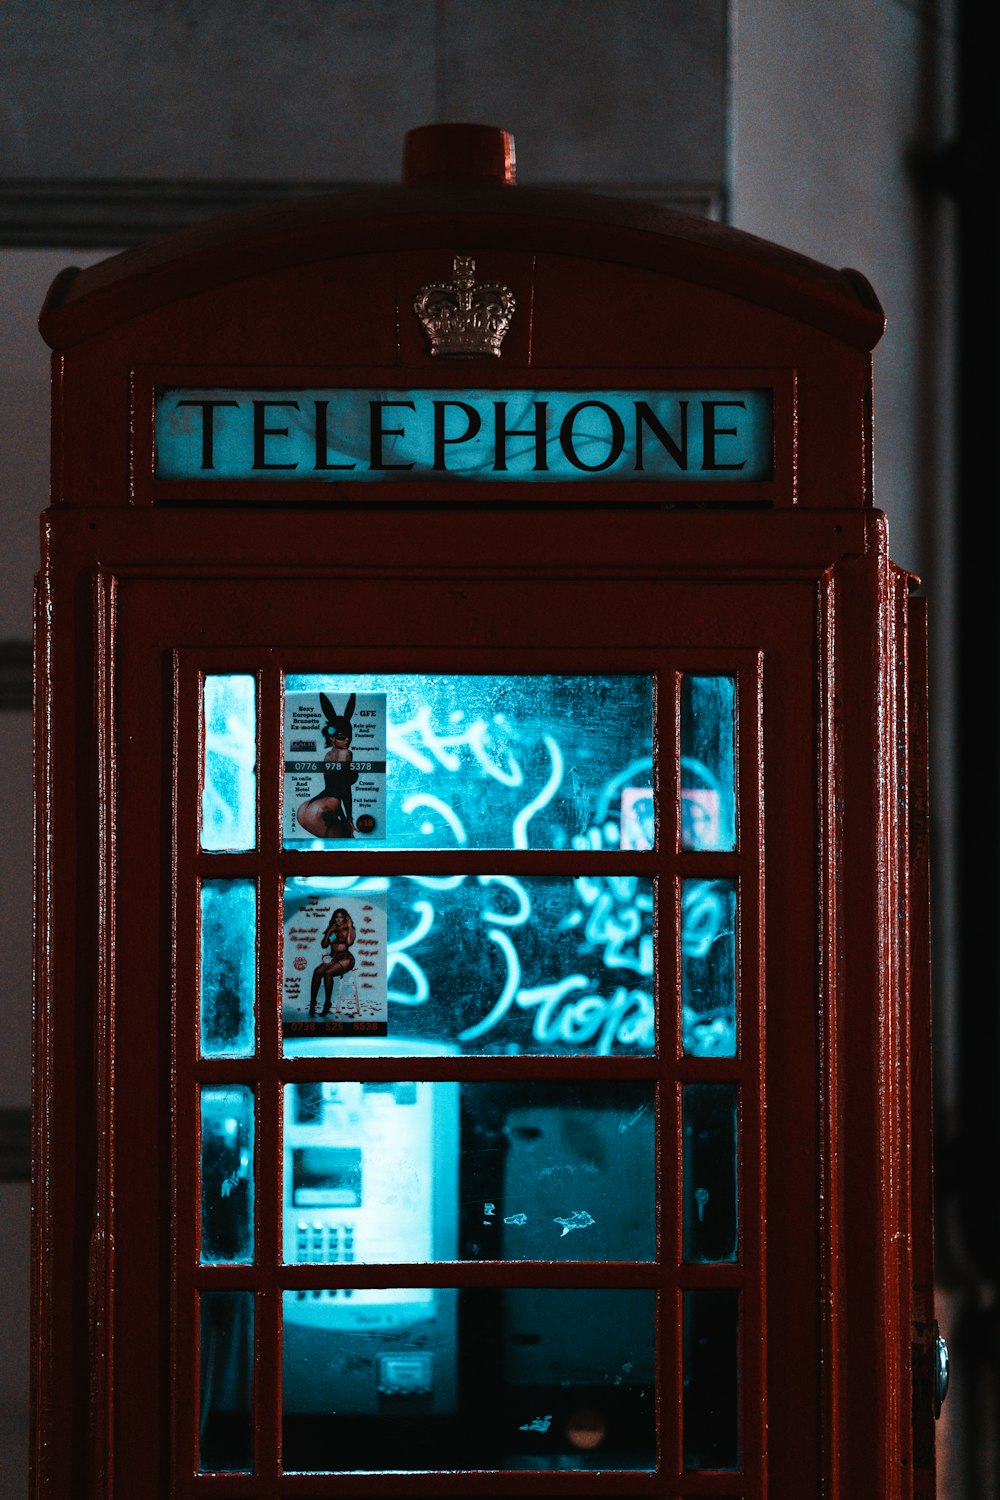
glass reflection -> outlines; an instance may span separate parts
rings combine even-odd
[[[205,880],[201,886],[200,1032],[202,1056],[246,1057],[253,1055],[255,1035],[256,884],[249,880]]]
[[[250,1473],[253,1468],[253,1429],[252,1396],[254,1328],[254,1295],[247,1291],[210,1291],[200,1294],[200,1332],[199,1467],[201,1472]]]
[[[736,886],[732,880],[688,880],[681,881],[681,973],[683,1050],[688,1056],[736,1056]]]
[[[201,1090],[201,1259],[203,1264],[249,1264],[254,1255],[254,1092],[249,1086],[237,1084],[203,1086]]]
[[[204,780],[201,809],[201,848],[210,851],[245,851],[256,847],[256,684],[252,675],[206,675],[203,681]]]
[[[330,1302],[306,1290],[283,1293],[283,1462],[286,1471],[471,1469],[590,1470],[652,1469],[655,1464],[654,1398],[655,1294],[648,1290],[589,1289],[344,1289]]]
[[[643,877],[486,875],[475,877],[310,877],[286,881],[283,1010],[287,1055],[400,1055],[416,1044],[441,1052],[565,1055],[653,1054],[655,1044],[653,989],[653,881]],[[362,922],[366,901],[386,925],[385,964],[382,972],[383,1036],[368,1036],[374,1025],[366,1020],[353,1027],[335,1016],[310,1018],[310,979],[328,958],[322,940],[338,908],[357,909],[356,926]],[[346,992],[347,1011],[356,1003],[351,987]]]
[[[731,677],[684,675],[681,685],[681,772],[682,848],[686,850],[734,850],[736,846],[735,680]]]
[[[652,677],[633,675],[594,677],[526,676],[312,675],[286,677],[285,840],[289,848],[327,848],[331,838],[380,839],[386,848],[614,849],[651,849],[655,834],[652,795]],[[329,822],[329,837],[313,838],[323,817]],[[357,752],[363,738],[373,747],[371,760]],[[384,740],[377,721],[384,694]],[[342,790],[351,782],[349,815]],[[309,730],[311,700],[315,727]]]
[[[339,1264],[461,1259],[534,1260],[651,1260],[655,1258],[654,1092],[652,1084],[496,1082],[303,1083],[285,1086],[283,1246],[285,1262]],[[320,1300],[336,1300],[340,1292],[319,1293]]]

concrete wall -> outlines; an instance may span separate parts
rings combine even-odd
[[[620,0],[611,8],[568,0],[513,4],[506,0],[310,0],[279,8],[264,0],[220,0],[208,7],[191,0],[96,0],[84,7],[67,0],[16,0],[3,8],[0,48],[19,63],[7,82],[0,131],[1,174],[20,178],[397,180],[401,137],[412,126],[438,119],[486,120],[520,133],[529,180],[621,181],[714,178],[719,172],[725,136],[726,0]]]

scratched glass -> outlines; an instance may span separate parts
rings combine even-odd
[[[654,847],[655,815],[652,788],[652,678],[648,676],[424,676],[404,675],[287,676],[284,828],[285,846],[299,850],[328,848],[345,839],[398,849],[574,849],[593,854]],[[299,725],[312,725],[307,733],[296,727],[288,706],[294,702]],[[372,745],[370,758],[353,749]],[[384,739],[377,719],[385,712]]]
[[[283,1292],[282,1456],[285,1472],[489,1470],[651,1470],[655,1465],[655,1292],[643,1289],[341,1288],[294,1290]]]
[[[681,845],[684,850],[733,851],[736,845],[735,681],[732,677],[684,675],[681,684]]]
[[[729,1083],[697,1083],[682,1086],[683,1218],[684,1260],[690,1263],[734,1262],[738,1252],[737,1087]]]
[[[283,1250],[285,1263],[358,1264],[454,1260],[655,1260],[655,1094],[652,1083],[432,1082],[335,1082],[290,1083],[284,1089]]]
[[[237,852],[254,849],[256,841],[256,724],[255,679],[249,675],[206,675],[203,684],[203,715],[204,755],[201,809],[201,848],[213,852]]]
[[[283,1015],[286,1055],[393,1056],[416,1045],[435,1053],[566,1055],[652,1055],[655,1049],[653,933],[654,884],[650,878],[631,876],[344,876],[287,879],[284,898]],[[331,998],[340,1008],[324,1018],[313,989],[329,970],[330,947],[322,942],[335,909],[365,899],[384,904],[386,929],[385,959],[374,963],[368,992],[358,978],[367,950],[347,973],[331,982]],[[383,1035],[371,1032],[381,1017]]]
[[[199,1468],[202,1473],[251,1473],[253,1469],[253,1395],[254,1297],[250,1291],[205,1291],[200,1294],[199,1429]]]
[[[682,1030],[684,1054],[692,1056],[736,1056],[737,1044],[736,1011],[736,887],[732,880],[685,880],[680,883],[681,927]]]
[[[201,1188],[201,1263],[206,1264],[251,1264],[254,1257],[254,1092],[250,1087],[240,1084],[203,1085],[200,1098],[201,1134],[200,1184]]]
[[[683,1463],[685,1470],[736,1470],[739,1466],[739,1292],[733,1288],[687,1290],[683,1294]]]
[[[256,889],[253,880],[203,880],[200,892],[201,937],[200,958],[200,1029],[201,1055],[208,1057],[252,1057],[255,1039],[256,911]]]

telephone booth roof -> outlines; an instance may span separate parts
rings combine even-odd
[[[454,250],[456,243],[480,243],[496,250],[552,253],[645,269],[726,293],[811,326],[860,351],[871,350],[884,332],[884,313],[868,281],[855,270],[840,271],[731,227],[642,202],[548,188],[431,184],[354,190],[222,217],[108,259],[85,270],[69,268],[55,280],[40,318],[40,330],[51,347],[61,351],[156,308],[248,278],[337,257],[420,249]]]

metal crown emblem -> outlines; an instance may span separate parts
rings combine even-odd
[[[516,305],[513,293],[505,285],[476,283],[474,258],[456,255],[453,262],[454,280],[447,284],[436,283],[420,287],[412,304],[430,340],[432,354],[453,357],[500,356],[502,341],[509,327]]]

